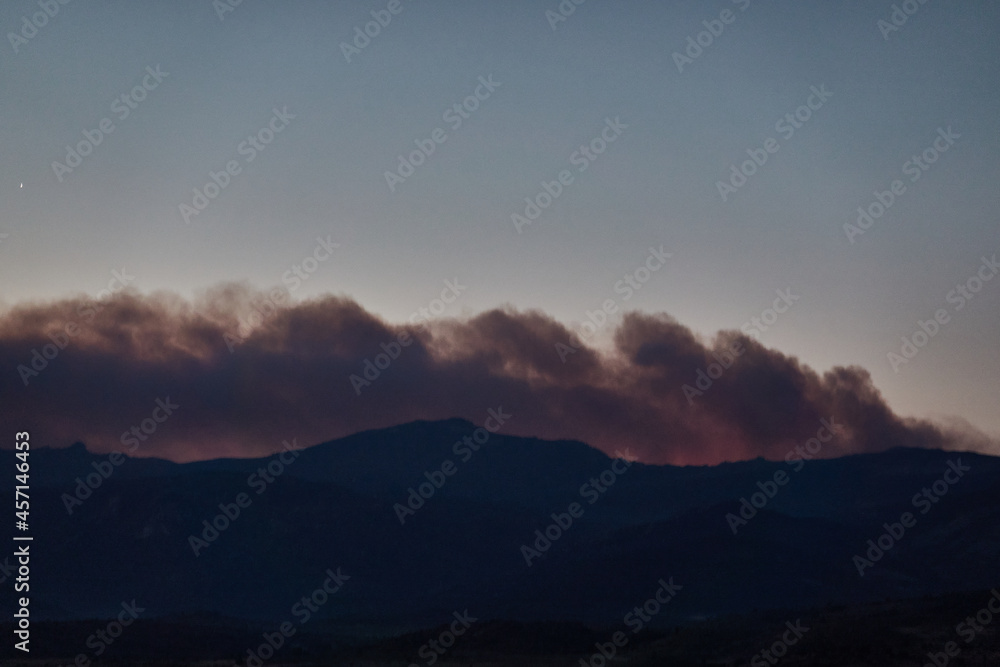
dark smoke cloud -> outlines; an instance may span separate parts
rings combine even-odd
[[[134,426],[157,429],[132,454],[185,460],[268,454],[295,437],[303,445],[413,420],[463,417],[481,425],[491,407],[514,415],[502,432],[537,437],[580,439],[610,453],[628,447],[642,460],[653,463],[706,464],[764,456],[776,460],[815,434],[824,418],[843,424],[844,432],[822,452],[828,456],[905,446],[982,449],[993,444],[970,428],[902,419],[893,414],[863,368],[839,366],[823,375],[735,331],[726,331],[707,342],[667,315],[627,314],[615,332],[613,350],[603,352],[584,345],[566,327],[541,312],[498,308],[469,319],[397,326],[381,320],[350,299],[334,296],[281,306],[280,292],[261,292],[243,284],[225,284],[189,301],[172,294],[123,292],[99,303],[83,297],[13,307],[0,314],[0,412],[8,429],[31,431],[34,444],[61,447],[79,440],[98,453],[123,449],[122,435]],[[745,349],[703,394],[689,400],[682,388],[731,349]],[[349,376],[364,377],[364,368],[386,348],[399,356],[358,393]],[[161,424],[151,420],[159,398],[181,406]]]

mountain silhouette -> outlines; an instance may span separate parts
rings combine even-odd
[[[905,448],[794,465],[760,459],[714,466],[654,466],[611,458],[581,442],[540,440],[491,433],[477,451],[457,446],[477,430],[472,423],[454,420],[406,423],[260,459],[224,459],[183,464],[153,459],[128,459],[118,467],[80,446],[32,451],[33,569],[32,596],[35,618],[60,621],[113,617],[125,602],[136,600],[148,618],[201,614],[276,624],[289,619],[294,603],[323,584],[329,570],[350,577],[314,615],[325,622],[383,636],[447,623],[454,612],[466,610],[483,620],[575,622],[601,626],[620,625],[626,613],[652,596],[663,579],[683,587],[651,622],[653,628],[732,613],[859,603],[989,588],[998,584],[995,564],[1000,550],[1000,459],[965,453]],[[861,556],[906,511],[916,522],[861,574],[854,557]],[[936,502],[916,505],[913,499],[958,462],[967,469]],[[545,530],[567,519],[572,502],[581,510],[568,527]],[[778,472],[787,476],[786,484],[770,486]]]

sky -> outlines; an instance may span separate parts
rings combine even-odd
[[[4,313],[3,391],[17,393],[21,411],[73,412],[64,404],[47,405],[55,379],[24,384],[17,368],[29,361],[42,329],[108,287],[127,282],[161,321],[189,309],[279,286],[291,288],[290,304],[326,303],[339,313],[350,298],[392,335],[420,309],[433,309],[426,350],[451,342],[450,373],[463,335],[485,335],[474,317],[496,312],[537,313],[575,333],[590,317],[603,323],[585,343],[599,352],[607,376],[635,327],[624,313],[673,321],[707,351],[720,331],[751,329],[753,342],[823,374],[843,365],[863,368],[888,408],[902,418],[931,419],[1000,437],[996,399],[1000,369],[1000,285],[992,259],[1000,250],[997,215],[1000,98],[995,84],[1000,7],[991,2],[913,3],[908,16],[891,3],[691,2],[315,2],[246,0],[234,7],[204,0],[163,3],[69,1],[32,31],[40,4],[19,0],[0,6],[0,71],[9,94],[0,98],[0,305]],[[107,352],[131,316],[125,305],[79,340],[76,351]],[[336,383],[350,393],[347,371],[379,352],[376,341],[359,341]],[[658,390],[683,402],[703,358]],[[211,352],[187,341],[187,361],[232,354],[220,340]],[[855,226],[859,207],[875,211],[892,202],[865,230]],[[433,147],[415,168],[398,168],[420,145]],[[129,366],[102,385],[110,389],[143,369]],[[535,430],[570,410],[548,405]],[[577,423],[547,434],[588,438]],[[463,287],[450,303],[434,302],[456,282]],[[748,437],[735,456],[751,455],[760,441]],[[213,175],[224,187],[200,200]],[[293,356],[293,331],[276,348]],[[447,417],[450,398],[443,394],[434,412]],[[348,430],[326,423],[312,437]],[[164,291],[177,295],[171,306],[150,295]],[[525,198],[545,205],[534,220]],[[352,427],[382,423],[343,417]],[[515,371],[489,365],[489,377]],[[66,157],[82,141],[84,157]],[[84,363],[67,352],[63,366]],[[703,460],[688,453],[669,460]]]

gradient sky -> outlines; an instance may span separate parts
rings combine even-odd
[[[504,304],[541,310],[572,327],[608,298],[644,312],[666,312],[704,336],[739,326],[768,307],[781,287],[802,297],[759,341],[823,371],[839,363],[864,366],[895,411],[921,417],[958,416],[993,434],[1000,434],[996,397],[1000,375],[1000,280],[992,281],[959,313],[945,303],[946,294],[1000,249],[998,89],[1000,6],[992,2],[928,2],[885,40],[876,23],[892,14],[892,2],[749,2],[618,2],[587,1],[553,31],[544,13],[559,2],[411,2],[348,64],[339,46],[387,3],[246,0],[220,20],[210,0],[151,2],[70,1],[15,54],[8,38],[0,48],[5,95],[0,98],[0,233],[0,298],[5,306],[97,292],[124,266],[141,292],[168,289],[190,298],[225,280],[272,287],[328,234],[340,247],[293,296],[300,299],[327,293],[347,295],[390,322],[402,322],[456,277],[468,288],[445,315],[473,314]],[[629,127],[524,233],[518,234],[509,217],[565,168],[577,147],[597,136],[609,116]],[[926,348],[895,374],[886,357],[940,307],[954,315]],[[241,160],[243,172],[188,226],[177,209],[231,159]],[[907,180],[907,191],[872,228],[849,244],[843,227],[896,178]],[[738,192],[722,202],[715,184],[770,136],[782,146]],[[407,181],[390,193],[383,174],[440,126],[449,137]],[[117,128],[61,183],[50,166],[106,116]],[[296,117],[252,163],[243,162],[236,147],[284,106]],[[681,73],[671,56],[726,8],[737,18]],[[902,174],[902,165],[948,127],[962,136],[915,184]],[[661,245],[673,258],[624,304],[613,285]],[[125,120],[117,121],[110,104],[157,65],[170,74]],[[834,94],[791,138],[783,139],[774,124],[822,84]],[[454,132],[441,116],[491,74],[502,85]],[[38,4],[19,0],[0,6],[2,32],[17,31]]]

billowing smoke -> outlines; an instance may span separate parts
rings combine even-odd
[[[610,453],[628,447],[641,460],[652,463],[707,464],[762,456],[777,459],[816,434],[824,419],[844,427],[820,455],[831,456],[903,446],[982,449],[993,444],[969,428],[943,427],[894,416],[864,369],[840,366],[822,375],[740,333],[726,330],[707,342],[667,315],[628,313],[615,332],[613,350],[603,351],[587,346],[560,323],[540,312],[497,308],[469,319],[396,326],[385,322],[349,299],[335,296],[292,304],[243,284],[225,284],[190,302],[170,293],[143,294],[124,292],[98,303],[84,297],[16,306],[0,315],[0,413],[8,429],[31,431],[34,444],[61,447],[81,440],[94,452],[124,451],[136,456],[157,456],[179,461],[269,454],[294,437],[303,445],[419,419],[462,417],[481,425],[490,408],[514,415],[503,427],[506,434],[582,440]]]

